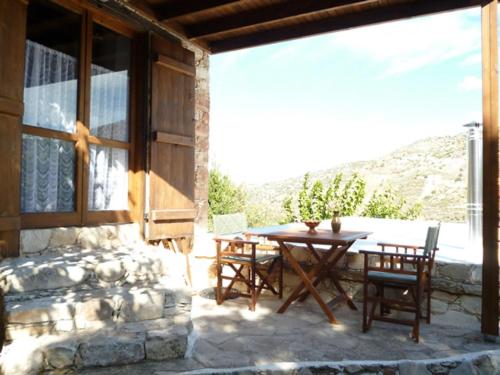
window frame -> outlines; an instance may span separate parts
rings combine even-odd
[[[70,133],[28,125],[22,123],[22,134],[26,134],[60,140],[71,141],[75,143],[75,187],[74,202],[75,212],[51,212],[21,213],[21,228],[25,229],[64,226],[80,226],[132,222],[134,203],[131,198],[131,191],[134,186],[134,178],[133,174],[135,158],[136,130],[136,102],[137,98],[136,91],[138,87],[136,78],[137,60],[137,45],[136,41],[139,30],[133,28],[114,17],[91,5],[85,7],[68,0],[50,0],[55,4],[77,14],[81,17],[77,95],[77,108],[76,129],[74,133]],[[98,24],[112,31],[129,38],[131,42],[131,50],[128,119],[128,142],[103,138],[90,134],[90,93],[93,27],[94,23]],[[90,145],[97,145],[128,150],[128,210],[88,210],[89,168],[90,157],[89,153]]]

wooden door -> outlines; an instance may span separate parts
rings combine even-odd
[[[24,60],[26,25],[26,2],[18,0],[0,0],[0,192],[0,253],[1,257],[12,256],[17,256],[19,252],[20,216],[20,176],[21,154],[21,120],[23,112]]]
[[[153,55],[151,73],[151,133],[152,139],[150,153],[149,186],[149,205],[147,239],[152,240],[175,238],[192,238],[195,214],[194,199],[194,174],[195,170],[194,151],[195,137],[194,118],[195,69],[193,53],[171,42],[153,36],[151,43]]]

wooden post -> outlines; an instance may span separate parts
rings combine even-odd
[[[0,0],[0,179],[0,257],[7,257],[19,256],[19,241],[21,221],[20,216],[20,186],[21,150],[21,120],[23,112],[24,63],[26,16],[27,2],[23,0]]]
[[[483,133],[483,264],[482,301],[481,332],[488,336],[498,336],[498,316],[499,312],[498,305],[499,282],[498,241],[499,209],[499,188],[498,184],[499,170],[499,145],[498,112],[499,101],[498,96],[498,46],[497,23],[497,0],[484,0],[481,5],[482,9],[482,47]]]

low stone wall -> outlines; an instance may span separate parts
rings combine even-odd
[[[20,253],[21,256],[32,256],[41,255],[53,248],[78,246],[86,249],[93,248],[107,249],[119,246],[125,244],[128,246],[138,243],[142,241],[139,224],[135,223],[127,224],[105,225],[91,227],[60,227],[44,229],[21,230]]]
[[[207,369],[191,371],[184,373],[189,375],[208,374],[220,374],[247,375],[251,374],[284,375],[341,374],[364,374],[403,375],[451,375],[474,374],[500,374],[500,351],[489,351],[467,355],[450,357],[442,359],[411,361],[406,360],[398,361],[356,361],[301,363],[282,363],[251,367],[216,369]]]

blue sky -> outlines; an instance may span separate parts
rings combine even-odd
[[[372,159],[421,138],[463,132],[462,124],[472,121],[481,121],[480,9],[475,8],[464,11],[453,12],[372,26],[210,56],[211,117],[210,122],[210,162],[238,182],[259,183],[288,177],[350,161]]]

